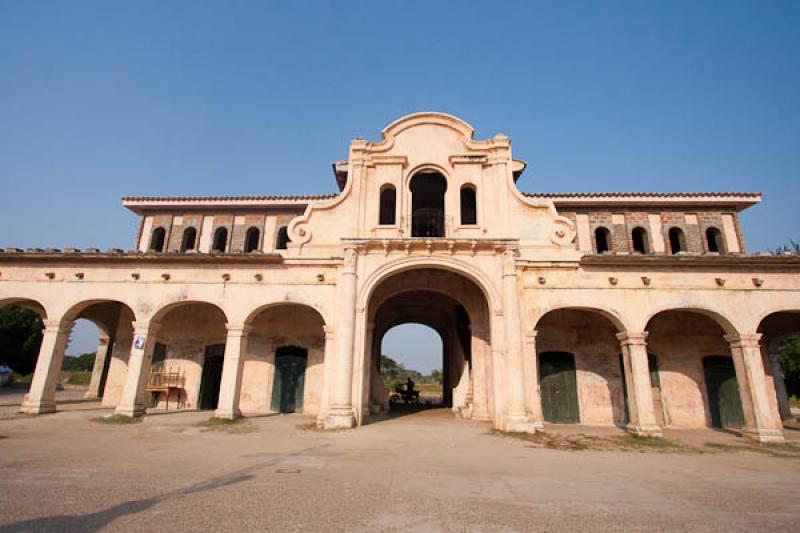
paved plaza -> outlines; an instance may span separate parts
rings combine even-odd
[[[766,447],[747,444],[735,435],[707,430],[665,432],[667,445],[654,446],[631,438],[615,428],[553,426],[534,437],[517,438],[493,434],[489,425],[455,419],[445,410],[429,410],[386,419],[351,431],[322,432],[313,427],[313,419],[302,415],[262,417],[215,429],[203,426],[210,412],[185,412],[148,415],[142,423],[122,425],[104,424],[93,419],[111,414],[94,402],[72,402],[57,414],[34,417],[10,415],[8,405],[0,424],[0,531],[433,531],[625,530],[762,531],[795,530],[800,520],[800,458],[795,447],[800,431],[786,430],[790,444]]]

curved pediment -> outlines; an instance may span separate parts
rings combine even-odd
[[[462,137],[466,143],[473,143],[474,128],[471,125],[459,118],[448,114],[437,112],[420,112],[404,116],[394,121],[384,128],[381,133],[383,141],[379,145],[392,145],[395,137],[396,137],[405,131],[418,126],[438,126],[450,129]]]

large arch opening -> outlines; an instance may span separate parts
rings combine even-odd
[[[412,226],[411,237],[430,237],[437,238],[445,236],[445,194],[447,187],[447,180],[440,172],[424,170],[419,172],[411,179],[410,184],[412,210],[411,215]]]
[[[242,379],[239,394],[239,408],[244,415],[260,415],[272,413],[302,413],[318,415],[322,408],[326,377],[325,370],[326,344],[325,320],[317,310],[307,305],[292,303],[281,303],[262,307],[253,312],[246,321],[248,333],[242,358],[243,362]]]
[[[3,374],[3,392],[16,395],[20,402],[31,381],[38,357],[42,339],[43,322],[47,317],[44,307],[36,300],[16,299],[0,300],[0,347],[0,365],[7,367],[10,371],[9,375]]]
[[[374,328],[367,332],[360,404],[363,419],[370,415],[407,414],[424,408],[443,407],[462,417],[488,420],[491,408],[490,397],[491,354],[489,336],[489,313],[486,298],[481,288],[465,276],[447,270],[425,267],[397,273],[382,281],[373,291],[368,303],[368,317]],[[390,376],[381,375],[381,355],[388,355],[385,350],[387,337],[391,341],[391,330],[419,326],[433,330],[425,344],[427,353],[414,353],[415,360],[428,372],[421,372],[420,383],[415,382],[415,388],[420,394],[419,400],[413,399],[407,404],[403,392],[408,393],[405,382],[393,383]],[[420,348],[412,345],[406,348],[413,351]],[[441,368],[441,374],[433,372]]]
[[[418,323],[406,323],[394,326],[386,332],[380,342],[380,373],[383,384],[390,398],[390,409],[397,410],[406,406],[445,406],[443,392],[444,342],[441,335],[432,327]]]
[[[800,310],[787,310],[771,313],[762,319],[757,330],[761,335],[760,342],[764,367],[767,380],[767,386],[772,392],[769,396],[772,408],[779,413],[781,420],[788,420],[792,419],[790,398],[800,398]]]

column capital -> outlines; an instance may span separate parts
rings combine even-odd
[[[156,322],[152,321],[134,321],[132,323],[134,334],[152,334],[157,332],[161,327],[161,323]]]
[[[69,321],[54,320],[46,319],[42,319],[43,332],[62,333],[68,330],[72,323]]]
[[[333,326],[327,325],[323,325],[323,329],[326,341],[327,340],[331,340],[334,338],[335,334],[335,329]]]
[[[759,348],[762,335],[761,333],[747,333],[743,334],[739,333],[724,335],[724,339],[729,343],[732,348],[736,348],[740,347],[745,348]]]
[[[243,336],[247,334],[252,330],[252,326],[248,324],[229,324],[229,323],[225,325],[228,337]]]
[[[622,346],[628,346],[635,345],[640,346],[646,346],[646,340],[649,332],[645,331],[639,332],[630,332],[626,331],[617,334],[616,336]]]

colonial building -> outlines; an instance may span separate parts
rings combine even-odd
[[[41,313],[45,325],[41,349],[24,413],[55,411],[54,395],[71,322],[83,318],[96,322],[102,333],[90,393],[121,415],[138,416],[151,406],[213,409],[220,418],[298,410],[317,415],[321,427],[351,428],[385,412],[388,402],[378,369],[382,337],[391,327],[412,321],[435,328],[443,340],[444,401],[458,417],[489,422],[502,430],[531,432],[549,421],[623,426],[640,435],[658,435],[663,427],[735,426],[758,441],[780,441],[788,405],[775,350],[783,338],[800,330],[800,256],[747,256],[738,212],[761,201],[759,193],[617,193],[553,194],[521,192],[515,185],[527,165],[513,157],[508,136],[473,140],[473,128],[458,118],[437,112],[405,116],[384,128],[380,142],[352,141],[347,160],[332,163],[339,194],[310,196],[126,197],[122,204],[141,218],[132,251],[5,249],[0,256],[0,305],[24,305]]]

